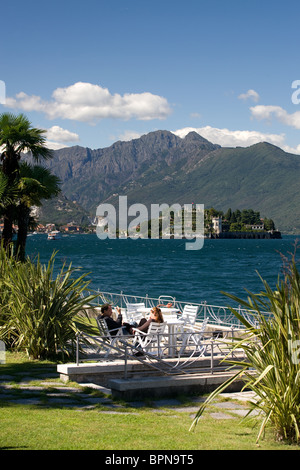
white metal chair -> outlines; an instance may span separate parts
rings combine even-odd
[[[134,321],[138,323],[141,319],[145,317],[146,307],[145,308],[145,303],[127,303],[126,306],[125,321],[130,323]]]
[[[100,335],[103,340],[104,340],[102,344],[103,344],[104,348],[108,350],[106,352],[104,356],[105,357],[107,357],[116,345],[121,336],[123,336],[123,327],[118,328],[111,330],[109,330],[106,322],[104,318],[97,317],[96,320]]]
[[[138,350],[153,354],[161,357],[163,353],[163,336],[166,327],[166,323],[161,323],[151,322],[148,329],[147,333],[144,332],[137,329],[132,329],[135,333],[135,348]]]
[[[196,320],[198,310],[198,306],[196,305],[185,305],[183,311],[181,315],[179,315],[178,319],[183,321],[184,323],[185,324],[194,325]]]
[[[182,344],[179,352],[179,356],[183,354],[189,346],[191,354],[197,353],[202,355],[206,352],[207,345],[203,343],[203,339],[206,329],[208,321],[208,318],[206,318],[201,325],[191,325],[185,324],[182,329],[181,338]]]
[[[146,303],[126,303],[126,307],[130,309],[134,309],[138,311],[142,311],[146,309],[145,304]]]

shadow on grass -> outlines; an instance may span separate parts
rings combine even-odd
[[[18,383],[25,380],[29,375],[37,379],[41,378],[42,380],[53,379],[54,376],[59,377],[56,367],[57,367],[57,362],[47,361],[29,360],[26,354],[14,353],[8,351],[6,354],[6,359],[5,363],[0,364],[0,386],[2,382],[14,382]]]

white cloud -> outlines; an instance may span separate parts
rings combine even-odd
[[[241,94],[237,97],[244,100],[251,99],[256,102],[258,102],[260,97],[259,98],[259,94],[255,91],[256,90],[250,89],[246,92],[247,93]]]
[[[6,106],[19,109],[26,111],[37,111],[45,113],[47,117],[51,119],[60,118],[74,120],[84,122],[92,122],[99,119],[110,118],[125,120],[134,118],[140,120],[164,119],[172,112],[166,98],[146,92],[137,94],[129,93],[123,95],[117,94],[112,95],[107,88],[89,83],[78,82],[70,86],[54,90],[51,101],[44,101],[38,96],[32,95],[30,96],[23,92],[17,94],[15,98],[6,98]]]
[[[46,143],[46,147],[50,148],[48,149],[56,150],[67,147],[69,147],[70,146],[66,144],[62,144],[61,142],[48,141],[47,139]]]
[[[69,146],[68,144],[71,143],[77,142],[80,140],[78,134],[72,132],[68,130],[62,128],[58,126],[53,126],[47,130],[46,131],[46,146],[51,149],[54,150]]]
[[[286,145],[281,146],[282,149],[286,152],[294,154],[299,154],[300,156],[300,144],[298,145],[294,148]]]
[[[172,133],[182,138],[183,138],[190,132],[194,131],[198,133],[203,137],[215,144],[219,144],[223,147],[234,147],[238,146],[245,147],[261,142],[265,141],[277,146],[282,147],[285,138],[285,134],[266,134],[255,131],[244,131],[238,130],[232,131],[225,128],[222,129],[207,126],[200,128],[193,128],[189,127],[177,130]]]
[[[141,137],[142,133],[140,133],[133,131],[128,130],[123,133],[124,134],[119,135],[119,140],[124,141],[129,141]]]
[[[44,111],[45,109],[45,103],[43,103],[40,97],[35,95],[30,96],[23,92],[21,92],[17,94],[15,98],[11,98],[7,96],[5,105],[10,108],[18,108],[28,112],[33,110],[36,111]]]
[[[274,106],[270,105],[266,106],[262,105],[256,105],[258,106],[250,107],[251,113],[253,117],[259,120],[264,120],[262,119],[270,120],[274,116],[277,120],[286,125],[300,130],[300,111],[296,111],[295,113],[290,114],[280,106]]]
[[[77,142],[80,140],[78,134],[69,131],[58,126],[53,126],[47,130],[47,139],[52,140],[54,140],[58,142]]]

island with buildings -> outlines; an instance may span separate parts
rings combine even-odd
[[[281,231],[276,230],[274,221],[271,219],[261,217],[259,212],[255,212],[253,209],[237,210],[233,212],[230,208],[225,214],[221,211],[218,211],[212,208],[205,211],[205,237],[208,238],[222,239],[229,238],[238,239],[242,238],[249,239],[281,239]]]

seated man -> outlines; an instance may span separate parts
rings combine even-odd
[[[117,313],[118,311],[118,316],[116,321],[111,318],[112,314],[112,308],[110,304],[106,304],[101,307],[101,313],[100,318],[105,320],[107,324],[108,329],[113,337],[117,333],[117,329],[122,327],[122,318],[121,309],[118,307],[116,307]],[[126,328],[123,329],[123,333],[126,334],[127,332]]]

